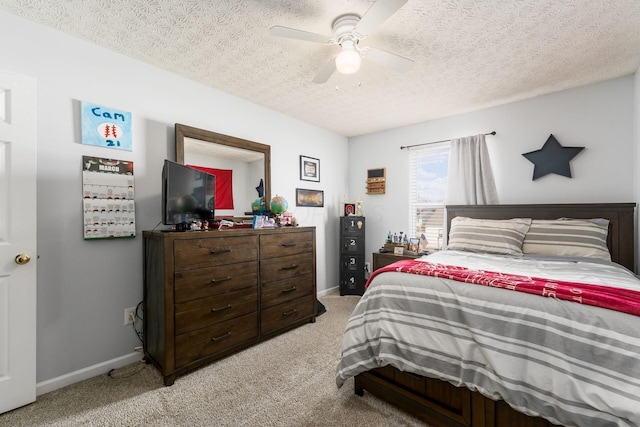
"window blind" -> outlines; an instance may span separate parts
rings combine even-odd
[[[423,233],[428,241],[428,247],[432,249],[442,249],[445,225],[444,208],[445,202],[450,142],[446,141],[429,145],[423,148],[411,150],[409,154],[409,205],[409,234],[419,238]]]

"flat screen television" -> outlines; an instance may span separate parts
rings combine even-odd
[[[213,220],[215,208],[215,176],[169,160],[165,160],[162,175],[162,211],[163,217],[162,221],[164,225],[175,225],[179,230],[189,229],[192,222]]]

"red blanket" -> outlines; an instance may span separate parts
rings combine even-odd
[[[374,277],[381,273],[390,271],[432,276],[469,283],[494,287],[565,300],[609,309],[640,316],[640,292],[631,290],[592,284],[588,284],[501,273],[482,270],[475,270],[457,266],[437,264],[423,261],[409,260],[402,260],[374,271],[369,278],[365,286],[368,287]]]
[[[187,165],[190,167],[207,173],[216,177],[215,186],[215,209],[234,209],[232,176],[233,170],[219,169],[193,165]]]

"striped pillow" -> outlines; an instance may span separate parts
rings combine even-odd
[[[475,219],[464,217],[456,217],[452,219],[451,226],[447,248],[453,250],[513,255],[523,255],[522,248],[523,241],[531,222],[531,218],[519,218],[504,220]]]
[[[555,220],[533,220],[523,244],[523,254],[537,254],[596,258],[610,261],[611,257],[607,246],[608,220],[599,218],[591,220],[562,218]]]

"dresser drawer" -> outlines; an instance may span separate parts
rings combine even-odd
[[[257,287],[256,287],[195,300],[175,305],[175,333],[179,334],[198,329],[245,314],[258,311],[258,296]]]
[[[215,295],[246,288],[258,286],[258,261],[253,261],[245,262],[215,267],[180,271],[175,273],[175,302],[180,303],[196,299]]]
[[[314,294],[294,300],[290,301],[265,309],[261,310],[261,333],[266,334],[291,325],[306,318],[310,319],[314,314]]]
[[[313,234],[310,230],[309,232],[294,232],[269,234],[260,236],[260,258],[263,259],[278,257],[306,252],[313,252]]]
[[[313,278],[311,274],[301,275],[301,276],[274,282],[262,286],[261,291],[261,304],[263,308],[272,306],[304,296],[311,294],[313,291]]]
[[[188,333],[177,336],[175,340],[175,366],[179,367],[202,358],[230,349],[237,345],[243,344],[258,337],[258,313],[250,314],[219,323],[212,326]]]
[[[261,260],[260,265],[260,280],[263,285],[271,282],[276,281],[313,274],[314,270],[313,259],[313,254],[310,252],[294,255],[284,256],[267,260]]]
[[[197,239],[176,239],[174,242],[174,263],[175,271],[194,269],[249,261],[257,259],[258,249],[258,236],[232,236],[228,237],[212,237]]]

